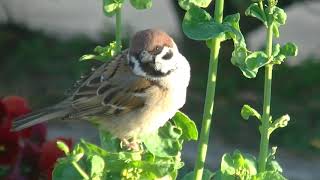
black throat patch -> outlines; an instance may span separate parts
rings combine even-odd
[[[156,70],[154,64],[150,63],[143,63],[140,61],[139,63],[142,70],[148,75],[155,77],[163,77],[169,75],[171,72],[171,70],[165,73],[162,72],[158,70]]]

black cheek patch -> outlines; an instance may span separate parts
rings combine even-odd
[[[167,60],[171,59],[173,55],[173,53],[170,49],[162,58],[162,59]]]

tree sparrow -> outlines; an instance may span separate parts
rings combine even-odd
[[[68,120],[93,119],[104,129],[108,131],[113,135],[121,139],[128,139],[134,137],[138,138],[140,135],[153,132],[166,123],[176,112],[180,108],[184,105],[186,97],[186,92],[190,77],[190,67],[188,62],[184,56],[180,54],[176,45],[172,38],[163,31],[152,29],[148,29],[136,33],[132,39],[129,49],[123,51],[111,60],[103,64],[89,75],[75,90],[70,97],[54,106],[29,114],[14,121],[13,130],[17,131],[45,121],[56,119]]]

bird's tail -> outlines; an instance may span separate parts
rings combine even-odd
[[[31,113],[21,117],[13,121],[12,128],[13,131],[18,131],[29,127],[43,122],[55,119],[60,119],[66,116],[70,113],[70,109],[65,107],[57,107],[53,106],[55,107],[50,107],[37,111]]]

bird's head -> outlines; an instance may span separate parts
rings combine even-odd
[[[137,32],[132,38],[129,50],[128,59],[129,64],[135,74],[148,77],[155,78],[159,78],[164,77],[175,71],[178,68],[181,55],[180,54],[175,43],[171,37],[166,33],[162,31],[154,29],[149,29]]]

